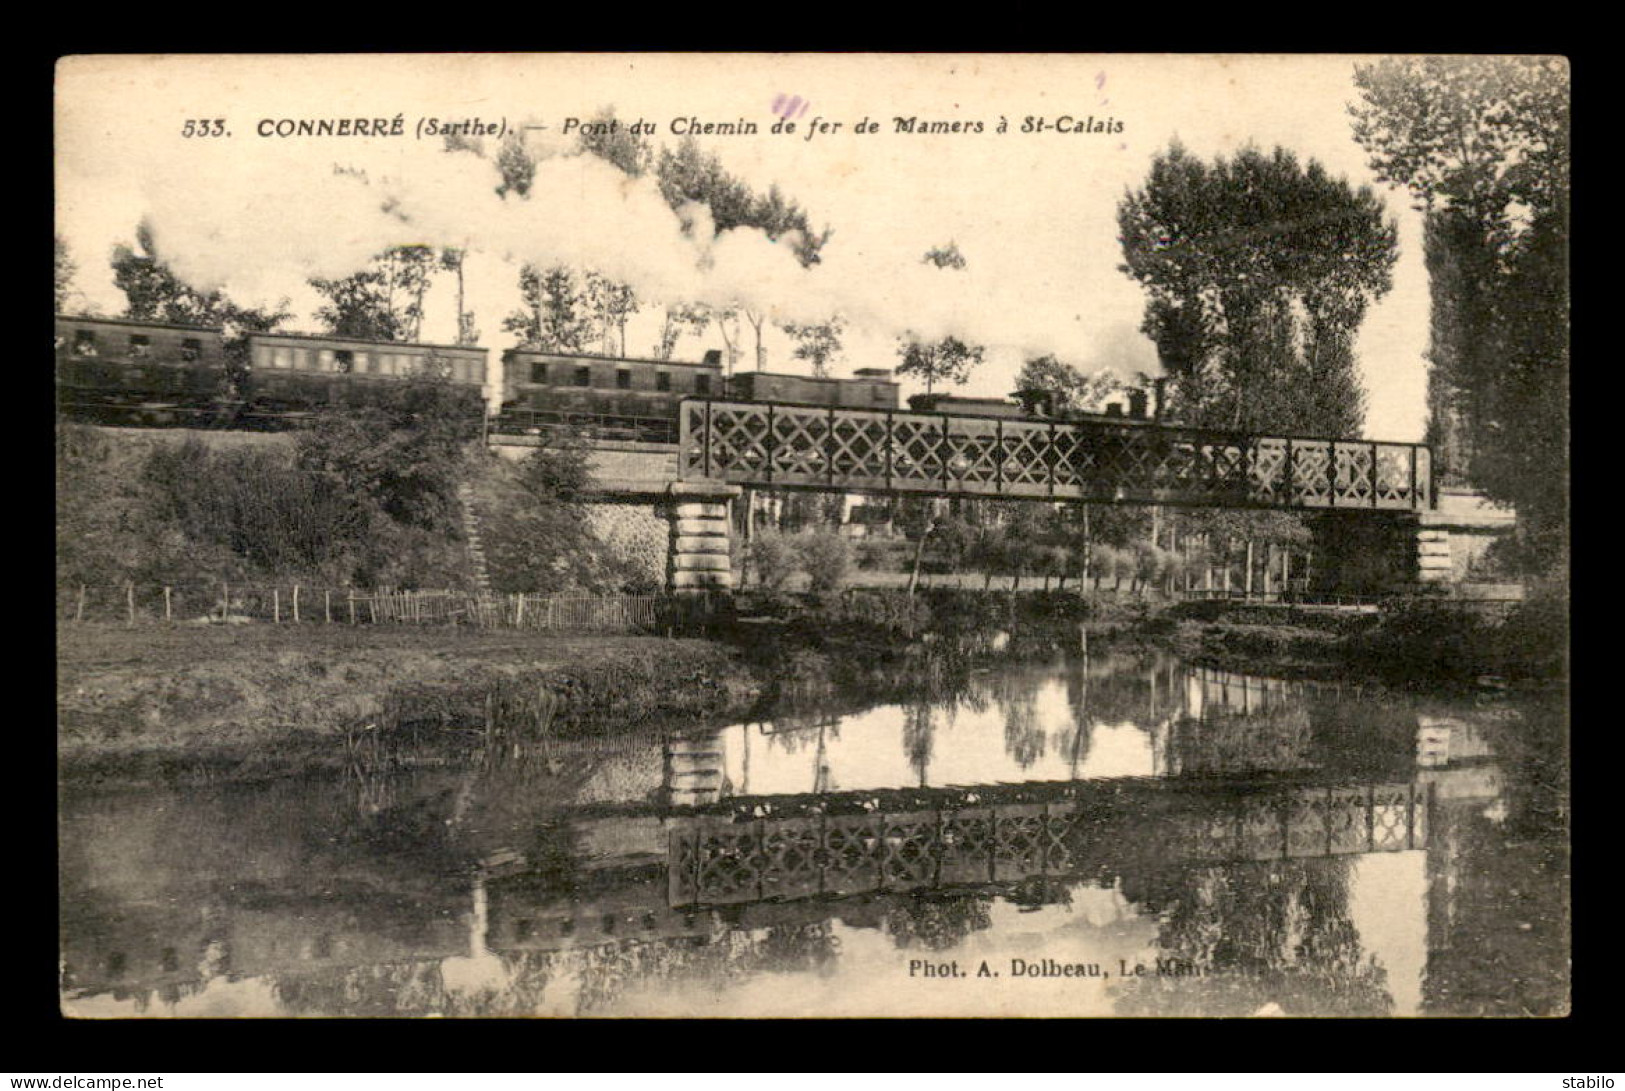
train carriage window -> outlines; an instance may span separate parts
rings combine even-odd
[[[533,361],[530,366],[530,381],[534,384],[546,384],[548,381],[547,370],[547,363],[539,361]]]
[[[665,392],[671,390],[671,376],[669,372],[663,371],[656,371],[656,391]]]
[[[704,373],[699,373],[695,379],[695,392],[700,395],[709,395],[711,392],[711,375]]]
[[[355,353],[351,350],[336,350],[334,354],[334,369],[337,373],[346,374],[353,372],[355,365]]]
[[[151,346],[150,339],[147,335],[137,334],[131,334],[129,340],[129,357],[134,358],[148,358],[151,354]]]
[[[98,355],[96,343],[96,337],[94,332],[89,330],[75,330],[74,352],[75,356],[94,356]]]
[[[287,370],[292,369],[294,364],[291,348],[285,347],[279,347],[274,350],[274,359],[273,366],[279,369],[283,369]]]
[[[574,385],[578,387],[589,387],[591,384],[591,372],[590,367],[584,366],[577,366],[574,372]]]
[[[333,350],[322,349],[317,351],[317,361],[315,370],[325,372],[331,371],[335,369],[334,360],[334,354]]]
[[[627,390],[631,388],[631,372],[629,369],[621,368],[616,370],[616,385],[617,389]]]
[[[199,360],[202,354],[202,345],[200,339],[192,338],[182,339],[180,351],[180,359],[189,362]]]
[[[310,350],[304,349],[293,349],[291,356],[291,367],[296,370],[310,370],[312,363]]]

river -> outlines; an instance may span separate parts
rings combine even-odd
[[[64,789],[60,810],[61,1008],[75,1017],[383,1016],[1562,1015],[1569,1009],[1569,906],[1565,721],[1561,702],[1482,695],[1420,695],[1220,672],[1144,651],[1000,666],[931,699],[852,710],[811,707],[725,728],[508,747],[454,768],[405,768],[389,745],[356,744],[346,776],[154,790]]]

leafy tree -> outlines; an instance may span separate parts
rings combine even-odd
[[[456,345],[474,345],[478,343],[479,333],[475,323],[475,314],[466,308],[465,285],[465,275],[466,250],[455,248],[443,248],[440,253],[440,269],[454,274],[456,281],[458,326]]]
[[[392,385],[390,394],[343,414],[324,415],[295,438],[299,466],[337,480],[347,493],[373,506],[398,525],[456,537],[461,524],[461,510],[457,495],[471,432],[467,401],[463,393],[443,378],[422,377]]]
[[[625,353],[626,325],[630,317],[641,308],[634,290],[626,284],[612,280],[594,271],[588,271],[582,298],[597,324],[604,353],[611,355]]]
[[[1313,161],[1301,167],[1292,153],[1279,148],[1269,155],[1253,147],[1208,166],[1176,143],[1155,158],[1146,185],[1124,198],[1117,211],[1125,261],[1120,268],[1147,289],[1149,297],[1142,329],[1156,343],[1179,412],[1191,423],[1248,430],[1350,435],[1359,433],[1363,413],[1356,397],[1352,340],[1369,304],[1389,289],[1398,231],[1369,189],[1354,190]]]
[[[810,364],[811,374],[817,377],[829,377],[830,365],[841,353],[845,322],[838,314],[823,322],[810,324],[784,323],[781,328],[797,343],[791,355]]]
[[[72,280],[77,268],[71,257],[67,243],[59,234],[54,239],[54,306],[57,313],[65,313],[73,296]]]
[[[971,370],[982,362],[984,350],[982,346],[972,346],[953,336],[948,336],[937,342],[925,343],[913,338],[906,338],[900,341],[898,350],[901,361],[897,369],[898,375],[910,375],[924,380],[928,394],[938,382],[950,382],[960,386],[966,381]],[[923,261],[940,269],[963,270],[966,266],[966,260],[955,243],[950,241],[946,246],[933,248],[925,254]]]
[[[671,359],[679,338],[686,332],[699,337],[713,320],[709,309],[699,304],[676,302],[665,306],[661,334],[654,353],[655,358],[663,360]]]
[[[597,589],[603,574],[587,512],[580,497],[590,482],[587,446],[565,438],[547,447],[535,448],[516,468],[504,463],[489,464],[482,493],[485,500],[482,541],[493,588],[506,592],[555,592],[572,588]]]
[[[218,290],[203,292],[185,283],[164,263],[158,252],[150,223],[143,219],[136,228],[137,249],[121,244],[114,248],[112,259],[115,285],[126,294],[126,318],[189,325],[224,327],[233,335],[254,331],[270,331],[291,317],[285,299],[275,309],[252,309],[238,306]]]
[[[709,211],[716,234],[741,227],[757,228],[774,241],[784,239],[791,243],[798,261],[805,267],[816,263],[832,232],[827,226],[820,232],[813,231],[806,211],[783,195],[775,183],[765,194],[754,194],[749,186],[729,173],[716,155],[704,153],[692,137],[684,139],[675,150],[663,148],[654,168],[661,193],[675,212],[690,204],[704,205]],[[737,361],[741,340],[739,322],[748,324],[754,333],[757,370],[765,368],[766,352],[763,337],[766,313],[735,303],[709,308],[728,351],[730,369]]]
[[[1555,566],[1566,557],[1568,489],[1568,312],[1569,76],[1565,60],[1547,57],[1395,58],[1355,68],[1361,99],[1351,107],[1355,134],[1382,180],[1405,186],[1428,220],[1425,241],[1431,296],[1428,439],[1438,445],[1445,481],[1467,479],[1493,499],[1516,506],[1526,562],[1537,569]]]
[[[520,284],[524,306],[510,314],[503,322],[504,329],[519,336],[522,347],[537,350],[563,352],[584,352],[593,324],[587,314],[587,306],[574,274],[567,266],[559,265],[540,272],[534,265],[527,264],[520,272]]]
[[[578,138],[578,145],[584,151],[597,156],[612,164],[630,177],[637,178],[646,175],[654,166],[654,152],[642,135],[632,133],[629,128],[618,124],[613,108],[605,108],[593,117],[593,124],[584,126]]]
[[[1051,354],[1027,358],[1017,378],[1018,393],[1043,392],[1051,396],[1051,411],[1074,410],[1094,411],[1099,409],[1106,398],[1123,390],[1125,385],[1114,373],[1104,370],[1087,374]]]
[[[423,301],[439,259],[432,247],[412,245],[390,248],[376,258],[370,267],[336,280],[313,278],[309,284],[329,301],[316,312],[332,335],[379,341],[416,341],[420,336],[424,311]]]

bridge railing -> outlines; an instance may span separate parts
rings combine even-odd
[[[1424,445],[1240,434],[1140,422],[1050,421],[891,410],[866,410],[788,404],[685,399],[679,413],[679,477],[838,490],[1233,506],[1417,511],[1433,507],[1432,466]]]

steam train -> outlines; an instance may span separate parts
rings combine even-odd
[[[843,379],[753,371],[726,378],[717,350],[694,362],[510,349],[502,354],[500,410],[488,416],[485,401],[489,350],[483,347],[376,341],[278,332],[252,332],[230,339],[222,329],[59,314],[56,319],[56,376],[59,408],[66,414],[106,423],[175,424],[274,429],[297,426],[320,413],[377,403],[410,376],[439,375],[466,402],[468,415],[495,434],[536,435],[567,427],[601,438],[670,443],[677,441],[679,403],[687,396],[877,410],[899,410],[899,386],[888,369],[864,368]],[[926,393],[908,399],[911,411],[1066,420],[1098,415],[1058,411],[1046,391],[1018,391],[1015,402]],[[1147,421],[1145,392],[1129,391],[1127,417],[1114,405],[1103,417],[1128,422]]]
[[[477,347],[365,341],[350,338],[255,332],[229,340],[222,329],[81,316],[56,317],[55,347],[58,406],[63,413],[104,423],[272,427],[292,427],[320,412],[372,403],[410,376],[432,375],[444,378],[474,416],[482,414],[487,350]]]

